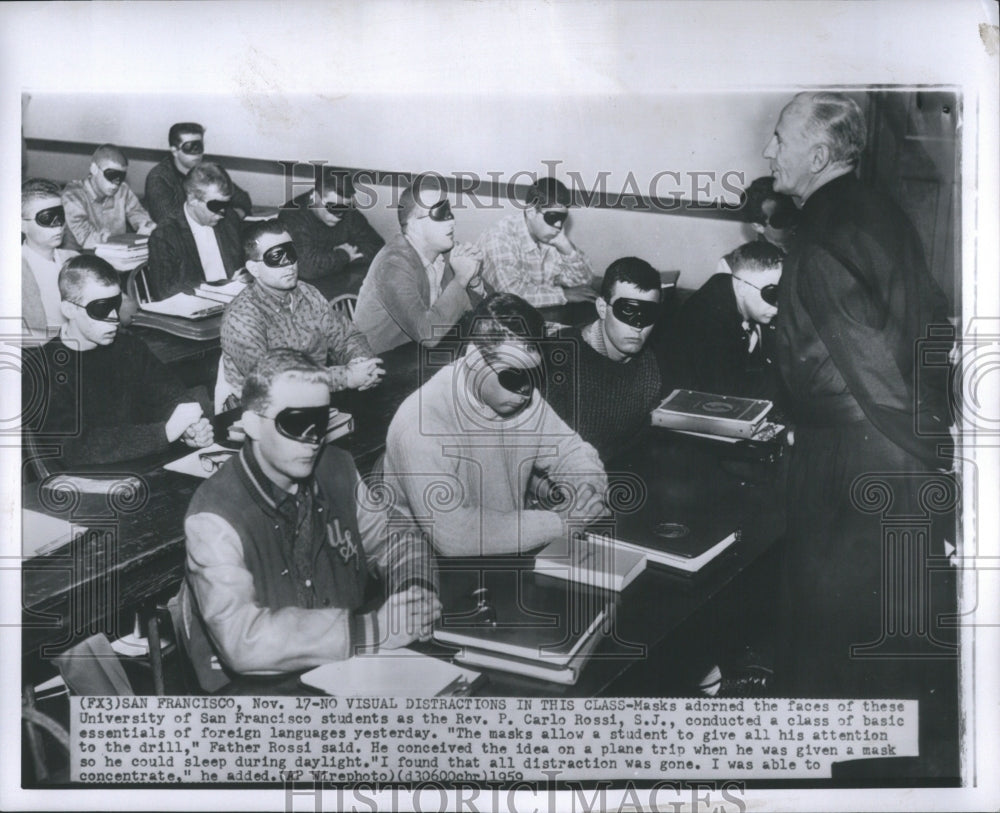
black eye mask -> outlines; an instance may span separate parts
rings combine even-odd
[[[301,408],[286,408],[282,410],[272,419],[279,434],[292,440],[305,443],[320,444],[326,436],[329,424],[329,406],[324,406]]]
[[[118,319],[110,320],[107,317],[113,312],[120,313],[123,297],[120,293],[113,297],[94,300],[82,306],[85,310],[90,318],[99,321],[118,321]]]
[[[292,242],[288,241],[271,247],[262,253],[262,262],[267,266],[273,268],[282,267],[294,264],[297,260],[297,254]]]
[[[612,303],[612,313],[617,320],[636,329],[641,329],[654,324],[660,309],[660,304],[656,302],[626,298],[619,298]]]

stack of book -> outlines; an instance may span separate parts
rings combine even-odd
[[[133,234],[115,235],[106,242],[95,247],[95,254],[109,262],[117,271],[129,271],[147,262],[149,258],[148,236]]]
[[[589,585],[603,589],[619,592],[629,585],[646,567],[647,558],[644,550],[621,544],[608,535],[575,533],[552,542],[537,554],[535,561],[535,571],[543,575]]]
[[[197,296],[226,304],[234,300],[247,286],[245,282],[241,280],[224,280],[220,282],[205,282],[200,284],[195,290]]]
[[[613,594],[572,582],[546,578],[528,569],[506,566],[498,562],[483,562],[466,570],[453,569],[457,560],[449,560],[449,568],[440,573],[441,595],[444,611],[433,636],[435,641],[458,649],[454,662],[474,667],[494,669],[567,685],[576,683],[583,667],[600,641],[610,633],[614,606]]]
[[[197,320],[221,314],[225,307],[221,302],[181,292],[163,300],[140,303],[140,310],[163,315],[178,317],[191,320]]]

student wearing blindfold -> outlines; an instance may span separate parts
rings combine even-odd
[[[180,122],[171,126],[168,133],[169,154],[149,171],[145,183],[145,201],[152,219],[159,224],[181,207],[186,199],[184,180],[190,171],[203,162],[205,156],[204,127],[196,122]],[[237,218],[242,219],[251,212],[252,204],[249,195],[237,185],[232,184],[232,206]]]
[[[397,505],[420,524],[439,553],[448,556],[471,556],[512,553],[534,549],[603,515],[607,478],[597,452],[559,418],[539,392],[544,373],[539,345],[544,339],[544,321],[538,311],[513,294],[495,294],[482,301],[471,316],[468,346],[457,360],[439,371],[401,405],[389,426],[384,463],[384,482],[394,490]],[[566,495],[546,510],[529,504],[526,498],[540,480],[546,482],[549,492]]]
[[[225,382],[237,403],[247,375],[269,349],[283,347],[301,351],[328,371],[330,391],[338,391],[347,388],[365,390],[378,384],[384,374],[380,359],[375,357],[366,339],[346,314],[333,308],[315,287],[298,279],[298,250],[280,221],[276,220],[250,223],[244,237],[247,270],[254,281],[226,308],[221,327],[222,360]]]
[[[155,224],[132,190],[125,182],[128,162],[123,152],[113,144],[103,144],[94,152],[90,165],[88,177],[80,181],[69,181],[61,195],[69,233],[78,246],[89,249],[106,242],[110,237],[127,234],[128,227],[139,234],[148,236],[155,228]]]
[[[568,235],[569,206],[573,200],[567,187],[555,178],[545,178],[537,181],[529,187],[522,210],[503,219],[482,234],[477,244],[483,255],[483,277],[497,290],[517,294],[536,307],[554,306],[579,301],[593,301],[597,295],[593,285],[593,271],[585,254],[574,246]]]
[[[161,222],[151,236],[149,246],[150,254],[147,280],[152,300],[161,300],[180,292],[191,293],[200,283],[230,280],[244,264],[244,253],[240,230],[240,221],[233,208],[234,186],[226,171],[216,164],[205,162],[194,167],[183,180],[186,198],[183,205]]]
[[[481,253],[469,244],[457,244],[454,238],[455,220],[449,201],[437,177],[419,175],[412,185],[401,193],[397,215],[401,231],[376,256],[360,288],[354,319],[377,354],[411,341],[438,343],[492,288],[484,283],[480,275]]]
[[[22,376],[23,404],[33,404],[42,424],[28,428],[47,445],[59,445],[60,453],[53,461],[70,470],[76,466],[128,460],[159,452],[179,440],[192,447],[202,447],[212,443],[212,429],[202,411],[207,407],[207,394],[200,389],[188,392],[170,370],[152,354],[142,341],[128,333],[118,334],[123,299],[116,272],[105,260],[92,255],[82,255],[68,259],[58,277],[64,321],[60,334],[41,347],[26,350],[25,368],[40,374]]]
[[[730,254],[732,274],[715,274],[683,304],[672,326],[666,351],[671,386],[775,401],[779,395],[778,373],[772,362],[775,338],[772,322],[778,313],[778,285],[781,277],[784,254],[779,248],[766,241],[755,241],[741,246]]]
[[[226,684],[234,673],[271,673],[293,671],[428,639],[440,613],[434,564],[427,544],[411,523],[388,513],[391,503],[371,497],[348,452],[324,444],[331,402],[326,371],[299,351],[281,348],[267,352],[249,374],[244,390],[243,424],[249,441],[195,492],[185,519],[187,578],[179,598],[187,649],[202,688],[210,692]]]
[[[289,233],[297,248],[299,276],[314,285],[329,299],[344,293],[357,293],[368,267],[385,242],[354,204],[354,185],[349,172],[325,170],[317,173],[315,188],[285,203],[279,211],[278,217]]]
[[[754,180],[743,192],[741,198],[741,212],[755,240],[767,242],[777,247],[783,252],[787,252],[794,236],[799,217],[799,211],[792,198],[788,195],[774,190],[774,179],[770,176],[764,176]],[[732,273],[732,252],[720,258],[716,273]]]
[[[555,410],[586,441],[595,447],[605,462],[622,452],[649,421],[649,412],[661,398],[661,380],[657,362],[647,342],[661,311],[660,274],[648,263],[633,256],[614,261],[606,270],[596,304],[598,319],[581,330],[573,328],[563,330],[558,337],[574,342],[575,353],[568,353],[556,344],[551,345],[560,357],[552,359],[552,368],[562,374],[548,376],[548,400]]]

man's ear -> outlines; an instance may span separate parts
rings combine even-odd
[[[246,409],[242,414],[242,422],[245,434],[250,438],[258,441],[261,433],[261,416],[254,412]]]
[[[595,305],[599,319],[603,321],[606,319],[609,306],[608,302],[604,298],[599,296],[595,300]]]
[[[90,164],[89,170],[90,174],[94,177],[99,176],[100,172],[99,168],[93,160]]]
[[[245,265],[246,270],[254,279],[258,278],[260,271],[260,261],[247,259]]]
[[[67,320],[72,318],[73,312],[72,308],[74,307],[73,303],[66,300],[60,300],[60,312]]]
[[[820,142],[812,146],[810,169],[815,173],[819,173],[830,164],[830,149],[827,144]]]

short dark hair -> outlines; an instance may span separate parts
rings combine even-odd
[[[344,169],[324,168],[322,172],[318,173],[315,182],[315,190],[321,197],[330,191],[335,191],[342,199],[350,199],[356,194],[352,175],[350,171]]]
[[[774,191],[773,184],[774,180],[772,176],[764,176],[754,180],[743,192],[741,196],[741,206],[745,222],[763,225],[767,224],[769,219],[762,208],[767,201],[774,201],[776,207],[770,218],[771,226],[779,229],[788,228],[795,225],[798,220],[798,210],[790,196],[786,194]]]
[[[22,183],[21,188],[21,203],[22,207],[34,200],[49,198],[61,198],[61,190],[58,184],[50,180],[41,178],[29,178]]]
[[[124,167],[128,167],[128,160],[124,153],[120,148],[113,144],[101,144],[95,151],[92,157],[92,163],[97,164],[102,160],[110,160]]]
[[[601,284],[600,295],[606,302],[610,302],[614,289],[615,284],[621,282],[631,284],[642,291],[661,290],[661,279],[658,271],[646,261],[636,257],[625,257],[616,260],[610,264],[605,273]]]
[[[488,358],[495,357],[495,348],[508,342],[534,344],[545,338],[545,320],[539,311],[519,296],[509,293],[495,293],[482,300],[474,310],[469,321],[468,334],[468,341],[477,348]]]
[[[185,134],[195,134],[203,138],[205,130],[203,126],[195,122],[180,122],[172,125],[169,130],[168,135],[168,144],[172,147],[178,147],[181,143],[181,136]]]
[[[65,301],[71,301],[78,297],[80,291],[89,279],[107,286],[120,286],[118,274],[112,266],[105,260],[95,255],[81,254],[68,259],[59,271],[58,284],[61,299]]]
[[[782,267],[784,255],[781,249],[765,240],[757,240],[741,245],[726,257],[733,274],[740,272],[760,272]]]
[[[210,162],[203,162],[189,171],[183,182],[183,187],[186,195],[193,195],[200,200],[204,191],[213,186],[218,187],[221,193],[226,196],[231,196],[233,192],[233,186],[228,174],[220,165]]]
[[[246,260],[258,260],[258,242],[262,236],[267,234],[276,235],[287,234],[288,230],[282,222],[276,219],[271,219],[263,221],[253,222],[247,225],[243,235],[243,244]]]
[[[329,385],[329,374],[326,369],[301,351],[289,348],[271,348],[255,364],[246,378],[242,392],[242,406],[247,411],[263,412],[270,404],[272,387],[277,378],[285,374],[291,374],[300,380]]]
[[[447,188],[443,178],[433,173],[422,173],[414,178],[412,183],[401,192],[397,210],[397,217],[401,230],[405,235],[407,225],[419,208],[424,211],[428,208],[425,196],[428,192],[437,192],[439,196],[446,194]]]
[[[557,205],[570,206],[572,202],[572,196],[569,189],[557,178],[547,177],[536,181],[526,190],[525,203],[529,206],[533,206],[537,208],[544,208]]]

